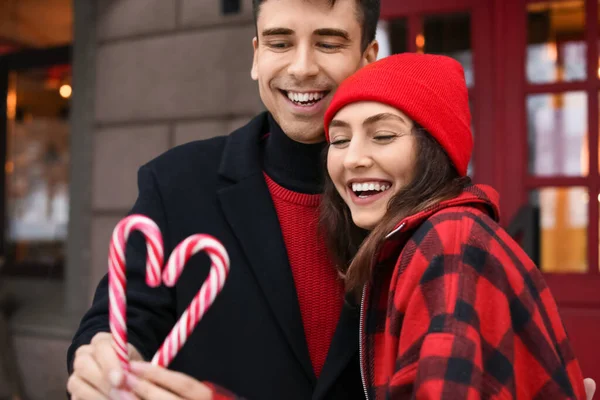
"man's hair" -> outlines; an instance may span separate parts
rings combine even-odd
[[[375,38],[377,25],[380,13],[380,0],[354,0],[357,5],[357,13],[358,11],[357,19],[362,25],[361,50],[364,51],[367,47]],[[254,20],[256,27],[261,4],[268,0],[252,0]],[[321,1],[327,1],[332,8],[335,4],[336,0],[323,0]]]

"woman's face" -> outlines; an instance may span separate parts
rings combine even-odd
[[[412,131],[414,123],[409,117],[399,110],[387,105],[375,102],[360,102],[347,105],[336,114],[329,127],[330,146],[328,152],[327,166],[329,174],[338,192],[350,209],[354,223],[361,228],[371,230],[380,222],[387,210],[389,200],[412,180],[416,159],[416,141]]]

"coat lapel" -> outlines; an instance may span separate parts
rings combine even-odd
[[[262,173],[259,141],[262,134],[266,133],[267,121],[266,114],[262,114],[246,126],[231,134],[224,152],[220,172],[221,177],[226,179],[218,193],[219,200],[226,218],[241,246],[270,307],[292,350],[309,380],[314,384],[316,380],[308,352],[295,286],[279,223],[273,203]]]

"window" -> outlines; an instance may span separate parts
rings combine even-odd
[[[237,14],[239,13],[241,8],[241,4],[240,0],[221,0],[221,10],[223,15]]]
[[[9,57],[15,66],[11,68],[9,63],[3,78],[7,81],[6,106],[5,123],[0,129],[6,143],[4,154],[4,194],[2,204],[3,211],[2,250],[5,263],[2,269],[2,274],[61,278],[64,269],[69,213],[69,192],[70,136],[68,119],[71,93],[71,69],[67,56],[64,63],[56,63],[56,57],[51,57],[54,62],[46,65],[27,67],[20,66],[27,63],[31,53],[15,53]],[[39,59],[31,58],[34,64],[43,64],[43,50]],[[50,51],[55,54],[69,54],[62,48],[62,52]]]
[[[528,36],[526,74],[528,82],[537,84],[563,82],[580,81],[586,79],[586,52],[587,48],[585,40],[585,12],[583,0],[563,1],[533,3],[528,5]]]
[[[395,18],[397,19],[385,20],[380,20],[377,27],[376,38],[379,44],[379,48],[378,59],[389,56],[389,55],[402,53],[407,51],[408,38],[407,23],[406,18]]]
[[[587,60],[589,52],[589,39],[586,35],[586,4],[581,1],[534,2],[527,5],[527,40],[524,72],[527,80],[525,105],[527,113],[528,163],[526,183],[529,194],[529,204],[537,211],[538,247],[539,260],[535,260],[544,272],[584,273],[593,268],[598,269],[598,261],[591,258],[598,250],[598,234],[591,231],[598,231],[598,221],[590,221],[590,215],[597,215],[599,197],[597,192],[600,179],[597,167],[589,168],[593,161],[589,151],[590,145],[597,147],[598,139],[589,137],[589,132],[598,132],[597,110],[593,110],[592,104],[597,104],[598,75],[587,76]]]

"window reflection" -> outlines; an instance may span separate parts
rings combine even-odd
[[[585,92],[566,92],[568,93],[532,95],[527,97],[528,132],[529,150],[529,172],[538,176],[582,176],[587,175],[586,139],[587,131],[587,96]]]
[[[531,193],[530,198],[530,204],[539,210],[539,252],[540,256],[539,267],[545,272],[568,272],[577,273],[586,272],[588,268],[587,257],[587,239],[589,194],[586,187],[555,188],[542,188]]]
[[[10,74],[8,110],[7,152],[5,169],[6,177],[6,219],[5,236],[7,255],[7,264],[18,273],[20,269],[57,267],[63,263],[67,230],[69,206],[69,131],[68,120],[70,89],[70,68],[66,66],[14,72]]]
[[[528,5],[528,37],[526,71],[528,81],[535,84],[586,80],[585,10],[583,0],[573,0],[571,1],[561,1],[534,3]]]

